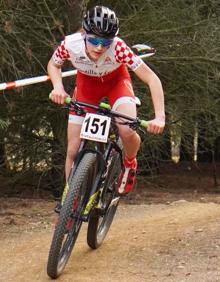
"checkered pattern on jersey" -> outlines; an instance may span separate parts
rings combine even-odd
[[[116,61],[120,63],[125,63],[131,66],[134,64],[135,60],[135,56],[136,56],[132,51],[124,42],[118,41],[115,47],[116,55],[115,53]]]
[[[54,53],[53,58],[55,62],[56,63],[61,64],[66,60],[70,58],[70,56],[68,51],[65,47],[65,41],[62,41],[60,45],[57,48]]]

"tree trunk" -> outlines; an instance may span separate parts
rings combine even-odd
[[[69,22],[69,32],[72,33],[76,32],[81,26],[81,24],[83,12],[85,9],[88,1],[69,0],[64,0],[65,5],[68,18]]]

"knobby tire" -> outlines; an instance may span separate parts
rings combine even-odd
[[[69,190],[66,197],[62,208],[61,209],[58,222],[55,229],[49,253],[47,268],[47,272],[50,277],[54,279],[58,277],[62,273],[69,258],[78,236],[82,223],[82,215],[85,205],[85,198],[87,195],[90,182],[93,177],[93,170],[95,165],[96,159],[96,155],[92,153],[86,153],[82,158],[75,171],[76,172],[71,172],[69,179]],[[67,229],[68,224],[69,225],[68,232]]]
[[[115,191],[115,187],[121,171],[121,165],[120,158],[119,154],[115,151],[111,159],[110,165],[108,169],[107,173],[105,177],[104,188],[103,190],[104,192],[102,196],[101,201],[105,206],[105,210],[104,214],[100,214],[100,209],[94,209],[91,214],[89,219],[87,235],[87,242],[89,246],[93,249],[97,249],[101,245],[105,238],[108,232],[111,225],[117,209],[119,201],[119,199],[116,195]],[[107,203],[103,202],[107,201]]]

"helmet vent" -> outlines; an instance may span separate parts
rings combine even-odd
[[[86,15],[85,15],[82,23],[83,27],[87,33],[92,33],[98,36],[102,37],[111,38],[117,35],[119,30],[119,26],[118,28],[119,23],[118,19],[115,14],[112,10],[106,7],[102,6],[96,6],[87,11]]]

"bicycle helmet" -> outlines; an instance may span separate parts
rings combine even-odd
[[[88,10],[84,16],[83,20],[82,25],[86,33],[91,33],[96,35],[100,37],[112,38],[118,34],[119,28],[119,21],[115,14],[115,12],[108,8],[103,6],[95,6],[95,7]]]

